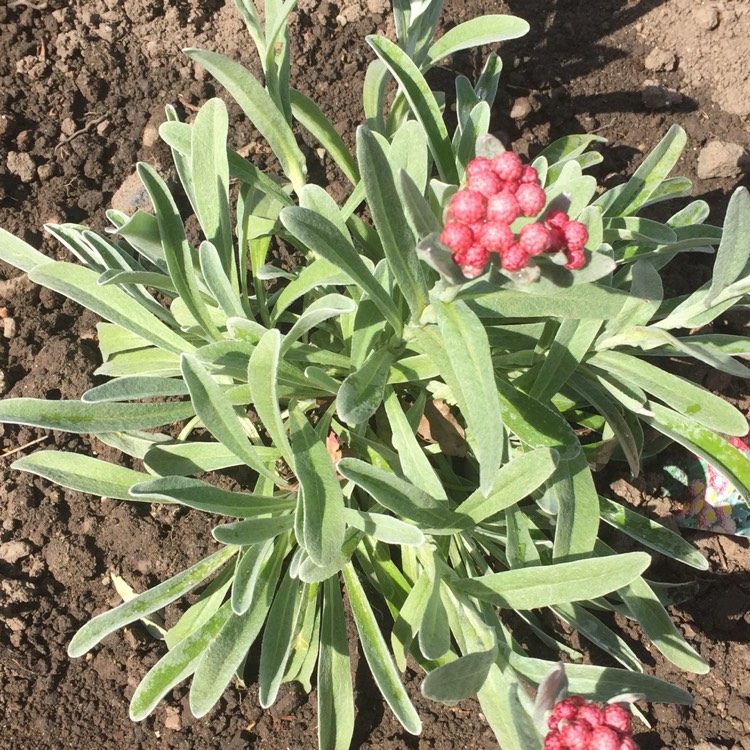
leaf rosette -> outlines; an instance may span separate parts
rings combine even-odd
[[[541,274],[522,278],[492,264],[468,281],[439,239],[445,213],[472,160],[503,149],[487,132],[502,65],[491,53],[475,84],[460,75],[455,88],[457,127],[451,135],[443,117],[443,95],[430,89],[424,77],[429,68],[455,51],[516,38],[529,28],[518,18],[495,15],[461,24],[434,41],[442,2],[394,2],[397,39],[368,38],[375,55],[362,91],[367,124],[358,129],[353,153],[316,104],[289,86],[289,19],[294,0],[267,2],[263,18],[250,0],[237,1],[264,65],[264,85],[237,63],[209,51],[187,50],[238,103],[275,153],[283,174],[269,175],[231,150],[226,105],[218,98],[205,103],[191,124],[179,122],[172,107],[160,133],[171,148],[183,193],[200,225],[200,237],[190,236],[167,183],[151,166],[138,166],[154,212],[108,213],[113,229],[105,235],[76,225],[48,226],[79,262],[55,262],[0,229],[0,257],[99,315],[100,374],[110,379],[73,402],[10,398],[0,403],[0,421],[91,434],[138,460],[138,471],[86,456],[38,450],[13,465],[71,489],[126,501],[176,504],[224,518],[213,530],[216,551],[183,572],[88,622],[74,637],[68,652],[79,657],[119,628],[148,617],[198,586],[198,597],[166,635],[167,651],[146,676],[131,700],[132,719],[143,720],[174,687],[191,676],[190,707],[197,717],[209,712],[242,666],[250,648],[259,648],[260,703],[271,706],[283,682],[317,683],[320,748],[349,748],[355,722],[345,603],[346,598],[364,657],[384,698],[406,730],[417,735],[422,725],[400,678],[410,659],[426,672],[422,693],[445,704],[475,695],[504,750],[527,750],[534,726],[518,719],[519,711],[534,712],[526,688],[539,686],[554,664],[525,655],[502,613],[514,609],[543,643],[579,661],[582,656],[551,633],[550,617],[564,621],[622,665],[620,669],[574,664],[565,670],[571,691],[598,701],[631,691],[653,701],[691,702],[688,693],[643,672],[637,656],[609,623],[612,611],[636,618],[657,649],[681,668],[701,674],[708,666],[678,633],[664,607],[681,590],[645,580],[647,553],[618,554],[601,539],[602,521],[644,547],[701,570],[707,562],[677,534],[598,494],[591,468],[619,461],[633,473],[672,440],[714,464],[748,497],[750,463],[726,438],[747,433],[745,417],[717,396],[664,368],[667,358],[691,358],[734,376],[746,377],[747,340],[698,330],[747,297],[750,199],[742,188],[730,200],[724,231],[705,224],[709,206],[694,200],[663,222],[639,214],[657,203],[689,195],[689,182],[669,175],[685,146],[685,133],[675,125],[625,184],[601,192],[586,171],[600,161],[597,136],[563,137],[530,162],[544,192],[545,211],[561,208],[587,230],[586,264],[572,269],[545,258]],[[342,206],[309,179],[294,128],[307,129],[352,186]],[[712,253],[718,245],[712,280],[686,297],[666,298],[661,273],[684,252]],[[215,482],[216,473],[239,466],[251,470],[252,484],[229,490]],[[272,265],[280,241],[295,248],[301,261],[292,269]],[[398,87],[389,107],[384,93],[390,80]],[[391,614],[385,628],[375,611]]]

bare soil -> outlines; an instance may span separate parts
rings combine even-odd
[[[315,699],[287,686],[274,708],[260,710],[255,686],[229,688],[219,707],[202,720],[192,719],[182,687],[143,724],[130,723],[126,708],[136,684],[163,651],[138,625],[110,637],[85,659],[69,660],[64,650],[74,631],[91,616],[119,602],[108,577],[117,572],[141,591],[197,560],[210,546],[209,528],[199,514],[97,500],[8,469],[13,459],[40,446],[118,458],[115,451],[86,438],[6,426],[0,435],[0,750],[171,749],[312,748],[316,741]],[[101,227],[113,199],[126,210],[133,193],[117,192],[141,159],[168,171],[169,152],[155,137],[166,104],[175,104],[184,117],[219,90],[178,51],[192,45],[220,51],[258,69],[234,3],[217,0],[4,0],[0,7],[0,224],[56,258],[67,254],[40,231],[44,222],[79,222]],[[532,34],[499,50],[505,66],[493,122],[494,131],[521,152],[533,154],[557,136],[594,131],[610,139],[596,177],[608,184],[623,180],[675,121],[685,127],[691,143],[680,164],[679,173],[695,179],[695,192],[713,206],[712,221],[720,223],[728,195],[746,176],[697,180],[698,153],[710,140],[721,139],[748,147],[748,28],[750,17],[745,2],[680,0],[464,0],[447,1],[443,28],[483,13],[511,12],[531,22]],[[649,672],[687,687],[697,698],[694,708],[651,706],[646,712],[654,726],[637,737],[643,748],[750,748],[750,540],[685,532],[710,558],[711,571],[697,576],[659,560],[653,577],[676,581],[698,578],[699,595],[672,610],[678,625],[714,668],[698,679],[677,671],[627,629]],[[4,264],[0,269],[0,313],[4,317],[0,348],[0,395],[75,399],[91,385],[98,358],[93,316],[55,294],[35,287]],[[362,118],[360,90],[370,53],[364,35],[393,32],[384,1],[378,0],[301,0],[292,20],[294,85],[315,98],[347,139]],[[446,710],[420,699],[416,673],[406,678],[426,727],[420,739],[405,734],[381,701],[365,670],[356,668],[358,723],[355,748],[491,748],[497,745],[474,701]],[[658,510],[660,467],[624,487],[628,500],[648,513]],[[448,87],[456,72],[475,77],[487,51],[458,55],[432,76],[433,85]],[[263,165],[267,151],[234,109],[234,143]],[[745,384],[719,379],[710,384],[742,404],[748,394]],[[646,81],[673,93],[659,110],[642,93]],[[307,145],[316,174],[334,190],[337,176],[316,161],[315,143]],[[708,273],[706,264],[692,263],[684,269],[697,287]],[[743,319],[726,323],[745,331]]]

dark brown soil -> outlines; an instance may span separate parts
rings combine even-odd
[[[141,725],[129,722],[127,700],[162,648],[137,626],[109,638],[86,659],[70,661],[64,651],[74,631],[89,617],[119,602],[108,577],[117,572],[140,591],[203,556],[209,544],[208,527],[199,515],[96,500],[9,470],[11,461],[36,446],[99,454],[117,460],[108,447],[79,437],[6,426],[0,437],[0,551],[0,750],[175,748],[181,750],[314,747],[316,740],[315,696],[307,697],[288,686],[272,710],[259,709],[254,686],[229,689],[218,708],[202,721],[190,717],[183,688]],[[217,91],[178,51],[183,46],[203,46],[256,65],[234,4],[212,0],[132,0],[4,0],[0,8],[0,225],[60,258],[66,251],[43,237],[44,221],[104,224],[103,213],[140,158],[168,169],[169,153],[153,136],[166,104],[175,104],[185,115]],[[699,149],[715,137],[747,145],[748,130],[736,108],[747,95],[747,71],[724,65],[734,47],[747,44],[741,2],[715,1],[719,26],[710,31],[694,23],[695,0],[507,0],[446,2],[445,27],[482,13],[511,11],[532,23],[530,36],[500,49],[505,65],[493,128],[522,152],[534,152],[557,136],[593,130],[611,140],[598,179],[613,183],[631,171],[674,121],[686,128],[691,142],[679,172],[695,179]],[[690,689],[697,699],[694,709],[654,706],[647,712],[655,727],[638,736],[643,748],[750,748],[750,540],[694,534],[690,535],[711,560],[711,572],[699,576],[700,596],[674,609],[675,621],[714,668],[698,680],[667,665],[654,651],[641,648],[647,670]],[[97,361],[93,315],[1,267],[0,301],[5,319],[0,345],[0,395],[74,399],[90,386]],[[361,118],[360,89],[369,52],[364,35],[393,32],[380,0],[301,0],[293,21],[293,83],[315,98],[347,138]],[[407,678],[426,727],[421,739],[403,734],[363,670],[356,671],[358,720],[356,748],[492,748],[496,742],[473,701],[445,710],[419,699],[417,674]],[[657,44],[668,51],[690,34],[700,35],[699,58],[681,41],[675,71],[645,70],[643,61]],[[695,180],[696,193],[711,203],[716,223],[738,178]],[[643,81],[651,79],[683,95],[680,103],[661,110],[647,110],[641,95]],[[457,71],[475,77],[485,51],[458,56],[433,75],[435,85],[447,84]],[[238,125],[234,143],[263,160],[264,151],[246,125]],[[631,500],[646,507],[658,484],[658,473],[631,488]],[[654,576],[686,581],[685,571],[661,561]],[[723,87],[736,89],[733,107],[716,90]],[[508,116],[513,103],[530,111],[516,120]],[[738,399],[747,394],[743,384],[725,384]],[[318,164],[320,179],[336,179]],[[690,67],[697,58],[704,75]]]

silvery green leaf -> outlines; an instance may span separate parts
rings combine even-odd
[[[470,307],[477,312],[480,318],[542,318],[550,316],[564,318],[583,319],[594,318],[600,320],[614,318],[618,313],[629,296],[624,292],[595,284],[587,283],[560,289],[553,295],[539,294],[513,289],[500,289],[484,281],[479,281],[465,286],[458,294],[458,298],[467,300]],[[605,258],[606,263],[611,262],[611,269],[615,268],[611,259]],[[549,268],[544,271],[549,274]],[[569,276],[573,275],[564,271]]]
[[[339,388],[336,403],[336,407],[339,418],[347,424],[354,425],[367,422],[375,413],[382,403],[386,384],[390,369],[395,357],[386,347],[373,350],[359,369],[346,377]]]
[[[166,184],[153,168],[141,162],[138,166],[138,174],[148,192],[154,206],[161,242],[169,273],[181,299],[192,316],[209,338],[216,339],[221,337],[202,297],[195,268],[196,256],[188,242],[182,220],[175,202]]]
[[[680,126],[675,124],[639,166],[625,185],[619,192],[614,202],[605,209],[605,216],[627,216],[636,213],[651,196],[656,189],[661,185],[677,162],[683,151],[687,141],[686,133]]]
[[[416,735],[421,733],[422,726],[418,715],[411,702],[398,674],[357,573],[352,564],[348,563],[343,569],[343,577],[353,616],[359,635],[363,653],[380,691],[399,721],[409,733]]]
[[[292,513],[278,517],[268,518],[251,518],[214,527],[211,534],[217,541],[228,545],[249,546],[261,543],[275,538],[292,529],[294,518]]]
[[[621,504],[600,496],[599,501],[602,520],[643,544],[667,556],[691,566],[699,570],[708,570],[708,562],[702,554],[678,534]]]
[[[530,30],[527,22],[514,16],[497,14],[495,15],[483,15],[461,23],[448,31],[429,48],[427,60],[427,64],[430,68],[442,59],[459,51],[487,44],[495,44],[523,36]]]
[[[634,356],[612,351],[596,353],[589,361],[591,365],[616,373],[621,378],[636,383],[649,393],[708,428],[731,435],[744,436],[747,432],[747,422],[743,414],[727,402],[703,388]]]
[[[195,49],[184,49],[184,53],[194,61],[200,64],[226,88],[270,145],[294,187],[295,191],[299,192],[305,184],[306,172],[305,159],[283,114],[278,110],[269,94],[244,66],[222,55],[212,52]]]
[[[65,452],[41,450],[12,462],[11,468],[28,472],[40,476],[63,487],[104,497],[123,500],[133,500],[129,493],[132,486],[150,478],[149,475],[88,456]]]
[[[655,677],[623,669],[586,665],[566,664],[565,668],[571,694],[579,695],[590,700],[605,701],[626,691],[643,693],[648,701],[693,705],[692,695],[683,689]],[[533,659],[510,651],[508,657],[510,664],[517,673],[535,684],[540,684],[548,672],[553,663],[540,659]]]
[[[598,498],[592,475],[585,455],[581,453],[570,461],[562,461],[547,485],[547,491],[555,500],[558,508],[553,551],[553,559],[569,561],[589,556],[594,547],[599,526]]]
[[[147,429],[168,424],[192,417],[195,412],[192,402],[144,403],[86,403],[75,401],[22,398],[13,398],[0,401],[0,422],[20,424],[81,434],[95,434],[99,432],[114,432],[133,429]]]
[[[740,187],[733,194],[728,205],[725,219],[722,239],[718,249],[710,287],[705,303],[709,305],[731,284],[742,274],[746,273],[746,269],[750,255],[750,243],[748,239],[750,235],[750,194],[746,188]]]
[[[643,672],[643,667],[640,660],[629,645],[618,635],[582,605],[574,603],[555,605],[552,609],[555,614],[572,627],[592,643],[605,651],[629,670]]]
[[[259,671],[259,704],[266,709],[275,702],[284,674],[285,666],[292,649],[292,638],[299,616],[303,593],[302,583],[288,575],[283,576],[269,613],[261,644]]]
[[[205,715],[219,699],[242,662],[258,635],[264,623],[276,589],[281,566],[286,550],[284,545],[276,545],[274,551],[265,564],[259,575],[252,604],[244,614],[238,615],[233,613],[203,654],[197,666],[190,691],[190,709],[194,716],[199,718]]]
[[[304,546],[314,563],[319,566],[324,566],[332,562],[340,555],[345,536],[344,500],[332,461],[324,443],[319,437],[303,412],[294,407],[290,412],[291,440],[295,474],[301,486],[304,530]]]
[[[420,490],[410,483],[382,469],[356,458],[344,458],[339,461],[338,470],[347,479],[353,481],[381,505],[397,515],[415,521],[418,525],[433,534],[451,534],[463,528],[469,522],[466,517],[449,510],[444,502],[439,501]]]
[[[189,591],[222,566],[237,552],[237,548],[225,547],[187,569],[131,600],[95,617],[78,630],[68,646],[68,654],[73,658],[83,655],[109,634],[120,628],[157,611]]]
[[[280,356],[284,356],[292,345],[309,331],[315,328],[328,319],[354,312],[357,308],[356,303],[349,297],[335,293],[323,296],[307,305],[292,327],[284,336],[280,344]]]
[[[422,694],[428,698],[450,706],[475,695],[485,683],[491,666],[494,662],[497,655],[497,648],[484,651],[470,653],[460,657],[429,672],[422,684],[421,689]]]
[[[140,721],[149,716],[163,697],[177,685],[192,674],[196,668],[198,661],[231,615],[231,608],[227,602],[204,624],[183,639],[169,650],[149,671],[138,686],[131,700],[129,712],[131,720]]]
[[[225,490],[198,479],[180,476],[168,476],[149,479],[140,474],[140,480],[130,488],[130,496],[126,499],[143,501],[176,503],[207,512],[233,517],[248,518],[288,510],[294,507],[295,501],[287,496],[275,497]]]
[[[445,303],[433,300],[431,307],[436,313],[442,341],[440,349],[433,349],[436,355],[443,349],[446,356],[443,360],[443,377],[459,401],[468,429],[468,440],[479,463],[480,475],[480,488],[485,495],[489,492],[502,460],[502,441],[496,438],[502,433],[503,416],[495,385],[495,376],[487,337],[483,324],[464,302]]]
[[[447,130],[442,118],[439,106],[434,94],[417,66],[402,49],[386,38],[372,35],[365,38],[400,85],[414,115],[422,126],[427,136],[430,149],[442,180],[457,183],[458,177],[453,159]]]
[[[359,183],[359,174],[356,163],[340,135],[314,101],[310,99],[296,89],[291,89],[289,93],[293,117],[323,146],[329,155],[353,185]]]
[[[345,273],[365,291],[378,306],[386,319],[398,333],[403,325],[399,310],[391,298],[377,281],[349,240],[337,230],[334,224],[313,211],[299,207],[289,207],[282,210],[280,218],[287,230],[301,242]]]
[[[432,660],[438,660],[449,652],[451,645],[451,633],[447,614],[441,598],[442,581],[438,573],[433,570],[431,574],[432,582],[431,591],[427,601],[418,636],[420,649],[425,658]]]
[[[629,586],[619,592],[624,604],[636,619],[648,637],[664,656],[681,669],[698,674],[706,674],[709,670],[709,665],[686,641],[675,625],[666,609],[662,606],[646,581],[639,577],[631,582]],[[615,558],[620,559],[622,555],[616,555]]]
[[[562,390],[569,377],[573,375],[579,364],[588,356],[593,343],[597,336],[602,324],[599,320],[579,320],[569,319],[562,321],[531,386],[528,390],[529,395],[543,403],[549,401],[555,393]]]
[[[428,301],[427,287],[415,249],[415,239],[409,227],[388,158],[377,140],[377,136],[361,126],[357,131],[357,154],[367,198],[367,202],[390,269],[396,282],[408,305],[412,319],[418,319]]]
[[[426,538],[423,533],[418,527],[400,520],[396,518],[379,513],[368,512],[350,508],[344,508],[344,517],[347,524],[361,531],[374,538],[389,544],[419,546],[425,542]]]
[[[255,471],[273,481],[277,479],[276,475],[263,461],[256,446],[252,445],[244,433],[237,413],[213,377],[194,356],[182,355],[182,372],[191,394],[191,399],[197,414],[203,424],[221,443]]]
[[[323,602],[322,621],[320,631],[320,654],[318,662],[318,731],[319,747],[334,750],[349,750],[354,728],[354,707],[350,656],[343,602],[338,581],[334,576],[326,580],[323,586]]]
[[[4,261],[26,272],[30,271],[35,267],[53,262],[52,260],[35,249],[25,242],[11,234],[0,227],[0,257]]]
[[[293,466],[292,451],[280,410],[277,389],[279,362],[283,352],[280,332],[272,328],[263,335],[249,358],[247,381],[250,387],[253,406],[271,439],[289,465]]]
[[[651,558],[642,551],[607,557],[523,568],[463,579],[455,578],[450,581],[450,586],[457,591],[473,596],[505,609],[531,609],[558,604],[597,598],[627,586],[640,576],[650,564]]]
[[[231,584],[231,601],[232,611],[237,615],[242,615],[246,613],[254,601],[256,588],[260,575],[271,555],[277,546],[273,538],[263,542],[255,544],[244,550],[238,558]]]
[[[540,448],[517,456],[500,468],[486,497],[478,490],[461,503],[456,510],[460,514],[469,516],[477,525],[519,502],[545,482],[554,471],[558,461],[558,456],[555,450],[547,448]]]
[[[238,275],[235,263],[229,202],[229,167],[227,155],[228,112],[222,99],[214,98],[206,102],[199,110],[195,118],[191,132],[191,172],[200,179],[194,180],[195,207],[206,240],[214,248],[229,289],[235,293],[228,298],[235,297],[239,291]]]
[[[415,434],[416,430],[410,425],[395,391],[391,388],[387,388],[384,403],[387,418],[391,429],[393,446],[398,453],[403,473],[414,485],[436,498],[448,500],[443,484],[418,441]]]
[[[728,442],[711,430],[707,429],[693,419],[654,402],[646,402],[651,414],[640,415],[643,421],[677,442],[715,467],[727,478],[746,500],[750,502],[750,460]]]

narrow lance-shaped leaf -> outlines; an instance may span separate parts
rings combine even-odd
[[[294,518],[292,513],[278,517],[268,518],[252,518],[218,526],[212,530],[213,537],[218,541],[224,544],[247,546],[258,544],[277,537],[292,529]]]
[[[636,212],[640,206],[647,201],[653,192],[663,181],[677,162],[685,146],[687,139],[686,133],[680,126],[675,124],[669,130],[662,140],[643,161],[614,201],[605,211],[605,215],[628,215]]]
[[[342,598],[337,577],[333,576],[327,579],[323,585],[323,609],[320,633],[320,654],[318,662],[318,731],[319,747],[334,750],[349,750],[354,727],[354,707],[349,644]]]
[[[276,106],[268,93],[248,70],[240,64],[220,54],[196,49],[186,49],[184,54],[200,64],[226,88],[270,145],[281,164],[284,172],[289,177],[296,192],[300,191],[305,184],[306,172],[305,159],[296,142],[290,126]]]
[[[238,550],[234,547],[225,547],[184,571],[129,601],[94,618],[79,629],[69,644],[68,653],[73,658],[83,655],[109,634],[120,628],[157,611],[189,591],[227,562]]]
[[[421,691],[426,698],[448,705],[453,705],[474,695],[481,689],[497,656],[497,648],[484,651],[469,653],[435,669],[428,674],[421,686]]]
[[[528,23],[522,19],[513,16],[496,14],[497,15],[484,15],[459,24],[448,31],[436,42],[429,48],[427,65],[431,67],[444,58],[458,51],[484,45],[492,44],[521,37],[528,33],[530,27]]]
[[[742,187],[736,190],[730,199],[726,214],[721,242],[718,249],[709,291],[705,301],[707,305],[711,304],[722,291],[736,280],[747,266],[750,253],[750,194],[746,188]]]
[[[413,485],[389,472],[355,458],[342,458],[338,464],[338,470],[345,478],[354,482],[368,493],[381,505],[396,514],[415,521],[423,528],[430,529],[433,534],[451,534],[470,525],[472,521],[467,517],[449,510],[446,505],[418,489]]]
[[[690,418],[711,429],[732,435],[743,436],[747,431],[747,422],[744,416],[730,404],[703,388],[640,359],[633,356],[614,351],[598,352],[589,360],[590,364],[615,373],[627,382],[632,381],[654,396],[676,409]]]
[[[192,173],[201,177],[193,183],[198,215],[205,237],[217,250],[225,273],[236,294],[240,291],[232,244],[232,231],[229,204],[229,167],[226,148],[228,129],[228,116],[226,106],[221,99],[215,98],[205,103],[199,110],[193,124],[191,149]]]
[[[277,477],[264,463],[242,431],[238,417],[233,407],[214,379],[194,356],[184,355],[181,362],[183,376],[191,394],[191,398],[197,414],[207,429],[228,449],[258,473],[274,481]]]
[[[259,669],[259,701],[262,708],[267,708],[275,702],[283,677],[285,665],[292,648],[292,637],[299,614],[303,591],[301,582],[291,577],[287,573],[283,578],[274,598],[262,639]]]
[[[386,347],[373,350],[360,368],[345,378],[338,390],[336,404],[337,414],[343,422],[353,425],[365,423],[372,417],[383,402],[384,392],[390,369],[395,357]]]
[[[652,415],[644,414],[640,415],[641,420],[687,448],[713,466],[729,479],[746,500],[750,502],[750,460],[726,440],[710,430],[703,427],[695,421],[657,403],[647,402],[647,407]]]
[[[459,181],[450,145],[450,139],[435,96],[417,66],[402,49],[388,39],[378,36],[367,36],[367,41],[388,68],[401,87],[412,111],[426,132],[430,149],[439,171],[442,180],[455,184]]]
[[[194,406],[188,402],[148,403],[85,403],[78,401],[15,398],[0,401],[0,421],[9,423],[20,424],[81,434],[147,429],[179,421],[191,417],[195,413]]]
[[[190,709],[194,716],[202,717],[212,708],[219,699],[253,644],[264,623],[276,589],[281,566],[286,550],[285,545],[276,545],[274,552],[261,571],[256,588],[256,594],[251,606],[245,614],[231,616],[203,655],[197,667],[190,692]]]
[[[450,582],[450,587],[507,609],[531,609],[563,603],[597,598],[627,586],[642,574],[650,564],[650,557],[641,551],[609,557],[523,568],[466,579],[455,579]]]
[[[516,457],[499,470],[490,491],[486,497],[478,489],[457,508],[457,512],[470,517],[474,522],[478,524],[512,506],[530,494],[549,478],[558,463],[558,453],[550,448],[540,448]]]
[[[287,207],[280,212],[280,219],[285,228],[304,245],[349,275],[372,299],[396,332],[400,333],[403,326],[400,314],[396,305],[385,289],[381,286],[367,267],[350,241],[340,233],[332,223],[313,211],[299,207]]]
[[[600,496],[600,513],[603,520],[639,542],[663,554],[700,570],[708,570],[708,562],[704,556],[688,542],[675,532],[620,504]]]
[[[0,257],[4,261],[18,268],[23,271],[28,272],[38,266],[53,262],[52,260],[35,249],[27,243],[16,237],[4,229],[0,228]]]
[[[393,446],[399,455],[399,459],[403,473],[414,485],[438,499],[448,499],[441,481],[416,437],[415,431],[409,423],[398,397],[392,388],[387,388],[384,403],[387,418],[391,429]]]
[[[310,99],[296,89],[291,89],[290,93],[292,112],[295,119],[318,140],[351,183],[355,185],[360,181],[359,173],[355,162],[339,133],[325,116],[321,109]]]
[[[278,448],[289,465],[293,465],[292,452],[285,426],[282,420],[277,390],[278,380],[278,371],[281,348],[281,333],[276,329],[270,329],[263,335],[250,356],[248,367],[248,382],[251,392],[253,406],[267,431],[274,445]]]
[[[127,468],[88,456],[56,451],[38,451],[14,462],[10,468],[29,472],[43,477],[63,487],[104,497],[123,500],[133,500],[128,491],[134,484],[147,480],[151,476]]]
[[[187,636],[165,654],[149,671],[138,686],[131,700],[129,712],[131,720],[140,721],[147,717],[156,707],[160,700],[177,685],[193,673],[200,658],[231,615],[231,609],[228,601],[202,626]]]
[[[422,531],[416,526],[384,514],[361,511],[351,508],[344,508],[344,516],[347,524],[381,541],[391,544],[418,546],[425,542],[426,538]]]
[[[232,280],[230,272],[229,276],[222,264],[222,260],[216,247],[211,242],[202,242],[199,249],[199,261],[204,280],[211,294],[227,317],[245,317],[245,313],[240,302],[238,291],[232,288],[232,284],[237,282]]]
[[[433,302],[450,369],[444,373],[444,378],[459,401],[462,413],[467,422],[469,442],[479,463],[481,491],[486,495],[491,487],[502,460],[502,449],[503,420],[495,382],[495,376],[486,332],[479,318],[462,302],[447,303]]]
[[[598,497],[591,472],[584,454],[580,453],[577,457],[568,461],[561,462],[548,484],[548,491],[557,502],[558,513],[553,552],[553,557],[557,560],[570,560],[588,556],[594,548],[599,526]]]
[[[212,319],[200,292],[194,266],[195,259],[185,234],[185,229],[175,202],[164,181],[149,164],[139,163],[138,168],[139,176],[149,194],[155,210],[162,245],[170,276],[180,297],[191,314],[210,338],[217,339],[221,337]]]
[[[441,597],[441,590],[443,586],[441,579],[437,572],[433,571],[432,589],[429,596],[420,628],[418,638],[421,651],[426,658],[435,660],[440,658],[448,652],[451,646],[450,628],[447,615]]]
[[[648,701],[690,705],[694,702],[692,696],[685,690],[655,677],[623,669],[585,665],[566,664],[565,668],[571,694],[575,694],[591,700],[606,701],[625,692],[643,693]],[[508,656],[511,666],[521,675],[535,684],[539,684],[549,672],[551,664],[548,660],[533,659],[510,652]]]
[[[352,612],[359,636],[363,652],[378,687],[397,718],[407,731],[415,735],[421,734],[422,725],[419,717],[411,702],[399,676],[356,571],[350,561],[343,569],[343,576]]]
[[[364,127],[357,129],[357,154],[368,203],[390,269],[408,305],[413,319],[417,319],[427,304],[428,297],[426,284],[415,248],[415,239],[408,225],[400,196],[396,188],[394,176],[388,160],[375,135]]]
[[[242,615],[246,613],[255,600],[255,593],[261,573],[274,550],[277,546],[273,538],[264,542],[253,545],[248,548],[238,558],[231,584],[231,600],[232,611],[237,615]]]
[[[302,489],[304,537],[306,551],[317,565],[324,566],[334,561],[341,552],[345,537],[344,500],[332,461],[324,443],[319,437],[303,412],[294,407],[290,412],[291,440],[295,473]]]

